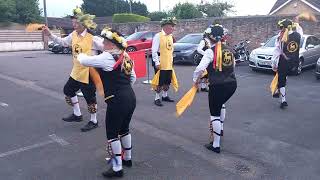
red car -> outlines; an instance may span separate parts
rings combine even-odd
[[[126,38],[128,45],[127,51],[130,52],[137,51],[145,49],[151,49],[152,45],[152,40],[156,33],[157,32],[142,31],[141,32],[137,32],[131,35]]]

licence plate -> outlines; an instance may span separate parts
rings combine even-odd
[[[270,66],[271,65],[271,61],[260,61],[259,64],[262,65],[269,65]]]

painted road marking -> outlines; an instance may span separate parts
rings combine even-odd
[[[0,106],[3,107],[8,107],[9,105],[3,102],[0,102]]]
[[[57,143],[63,146],[69,145],[69,143],[61,138],[57,136],[54,134],[50,135],[49,136],[51,140],[46,141],[38,143],[28,146],[20,148],[6,152],[0,154],[0,158],[6,157],[12,155],[17,154],[22,152],[27,151],[38,148],[46,146],[50,144]]]

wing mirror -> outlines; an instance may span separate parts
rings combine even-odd
[[[141,38],[141,41],[144,42],[148,39],[145,38]]]

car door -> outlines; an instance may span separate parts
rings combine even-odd
[[[149,32],[145,33],[145,34],[141,36],[140,41],[141,39],[141,49],[147,49],[151,48],[152,44],[152,40],[154,35],[153,32]]]
[[[314,51],[314,55],[313,59],[312,64],[316,64],[318,59],[320,58],[320,39],[316,37],[312,37],[314,38],[315,49],[314,47],[313,53]]]
[[[307,47],[310,45],[312,45],[312,36],[308,36],[305,42],[305,44],[303,48],[305,49],[304,53],[303,54],[304,61],[304,65],[309,65],[311,61],[312,57],[312,52],[310,48]]]

